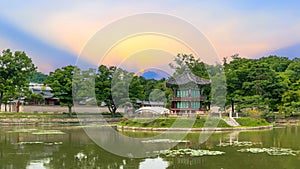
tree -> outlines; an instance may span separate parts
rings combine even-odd
[[[95,88],[91,87],[94,86],[95,86],[95,84],[96,70],[91,68],[90,68],[86,70],[82,70],[76,69],[73,76],[73,100],[77,102],[84,101],[88,100],[86,99],[90,99],[94,100]]]
[[[188,67],[196,76],[204,78],[209,79],[209,75],[206,68],[207,65],[199,59],[196,59],[191,53],[190,55],[184,54],[178,54],[175,58],[174,60],[175,64],[174,63],[170,63],[169,66],[173,69],[175,70],[173,77],[174,75],[174,77],[178,75],[182,74],[186,67]]]
[[[53,95],[59,98],[59,103],[63,106],[68,106],[69,116],[72,117],[72,112],[73,100],[72,91],[73,87],[72,84],[73,80],[73,76],[76,71],[79,71],[79,68],[75,66],[70,65],[68,66],[62,67],[61,69],[57,69],[53,72],[50,72],[50,74],[47,79],[46,78],[45,84],[48,84],[52,89]]]
[[[143,78],[140,78],[134,75],[134,73],[130,73],[120,68],[113,66],[108,67],[104,65],[100,65],[98,69],[95,80],[95,88],[96,98],[99,106],[104,102],[113,116],[114,116],[119,106],[124,105],[129,102],[135,103],[137,99],[142,100],[145,98],[145,94],[144,87],[142,84]]]
[[[26,101],[31,102],[33,102],[35,104],[40,104],[44,101],[44,97],[40,94],[37,94],[33,93],[29,95],[26,99]]]
[[[95,86],[96,98],[99,106],[100,105],[104,102],[112,114],[112,116],[114,116],[119,105],[117,101],[118,100],[114,100],[112,94],[112,80],[114,76],[114,72],[115,74],[117,69],[115,66],[106,67],[105,65],[102,65],[98,67],[98,72],[96,76],[95,82]],[[124,77],[121,77],[121,74],[119,74],[121,79],[122,78]],[[119,88],[122,89],[122,88],[123,87]]]
[[[0,56],[0,106],[2,103],[3,99],[5,99],[5,101],[10,100],[14,98],[21,97],[22,93],[29,89],[28,88],[29,82],[29,78],[33,72],[36,68],[31,59],[23,52],[17,51],[13,53],[10,49],[5,49]]]
[[[145,94],[144,87],[141,82],[141,78],[137,76],[135,76],[132,74],[131,73],[132,79],[131,77],[131,81],[129,85],[129,97],[131,101],[131,102],[136,103],[137,100],[145,100]]]
[[[289,90],[283,94],[282,99],[283,104],[282,111],[284,111],[287,117],[288,116],[292,115],[296,112],[299,112],[300,110],[300,90],[295,91]]]

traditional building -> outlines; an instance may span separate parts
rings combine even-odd
[[[180,75],[174,78],[170,78],[167,82],[167,86],[168,84],[173,90],[173,96],[170,100],[170,109],[171,113],[177,113],[175,114],[184,113],[195,113],[206,110],[206,106],[205,108],[204,103],[207,99],[207,96],[203,95],[203,86],[206,85],[210,85],[211,81],[210,80],[201,78],[193,74],[189,69],[185,69],[185,71]]]
[[[29,89],[32,93],[36,94],[40,94],[44,99],[44,100],[43,104],[48,105],[58,105],[59,103],[58,98],[54,97],[54,93],[53,95],[52,90],[49,86],[46,86],[42,84],[34,83],[30,83],[29,85]],[[29,102],[26,104],[38,104],[35,102]]]

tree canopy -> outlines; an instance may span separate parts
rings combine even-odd
[[[28,91],[29,82],[29,78],[35,70],[36,68],[31,59],[24,53],[26,52],[17,51],[13,52],[9,49],[7,49],[2,51],[2,55],[0,55],[0,106],[3,102],[6,103],[10,100],[16,99],[20,99],[21,96]]]
[[[54,96],[59,98],[59,101],[61,105],[66,106],[69,108],[69,116],[72,116],[73,96],[73,83],[72,85],[74,72],[80,70],[75,66],[70,65],[68,66],[62,67],[61,69],[57,69],[53,72],[50,72],[50,74],[46,80],[45,83],[49,85],[52,89]]]

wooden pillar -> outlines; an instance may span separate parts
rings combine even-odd
[[[202,96],[202,87],[200,85],[200,89],[199,93],[200,91],[200,96],[199,100],[200,104],[200,110],[202,110],[202,104],[201,100]]]

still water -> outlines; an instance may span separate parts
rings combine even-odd
[[[175,148],[186,148],[201,149],[226,152],[225,154],[213,156],[189,157],[191,156],[173,157],[167,157],[164,155],[159,155],[147,158],[133,159],[117,156],[106,151],[98,146],[87,136],[82,128],[76,127],[28,127],[20,126],[16,127],[0,127],[0,169],[44,169],[71,168],[69,169],[82,168],[98,168],[123,169],[128,168],[133,169],[144,168],[149,169],[172,168],[219,169],[300,169],[300,154],[288,155],[271,155],[267,153],[262,153],[240,152],[237,150],[248,148],[268,148],[272,147],[283,148],[289,148],[293,150],[300,150],[300,127],[293,126],[285,127],[279,127],[269,130],[260,131],[226,132],[215,133],[204,143],[199,143],[199,133],[191,133],[185,138],[190,142],[181,143]],[[135,137],[149,137],[154,133],[136,132],[124,132],[123,134],[129,135]],[[41,133],[41,131],[51,131],[47,133]],[[246,143],[250,145],[243,145],[238,143]],[[104,132],[103,137],[106,137]]]

